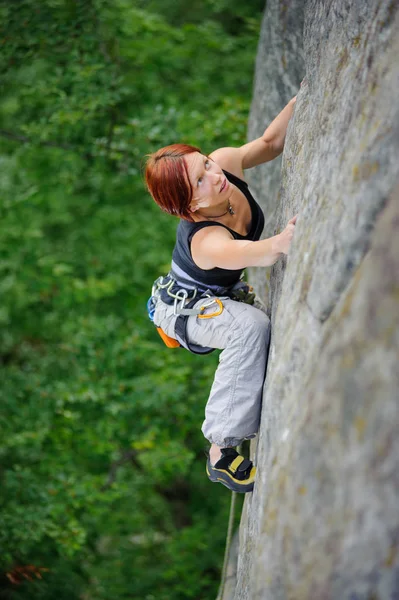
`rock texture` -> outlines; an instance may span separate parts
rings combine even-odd
[[[292,0],[288,2],[268,1],[263,19],[256,61],[255,85],[248,127],[248,140],[252,140],[262,135],[266,127],[284,107],[290,99],[297,94],[300,84],[306,74],[303,44],[304,6],[303,0]],[[280,192],[282,155],[273,161],[260,166],[246,173],[246,178],[255,196],[264,209],[265,223],[263,237],[270,237],[276,233],[281,219],[281,190]],[[263,291],[265,300],[269,295],[270,269],[248,269],[251,278],[256,284],[258,289]],[[296,214],[292,213],[289,218]]]
[[[267,214],[266,237],[283,228],[292,215],[299,213],[295,235],[288,258],[280,261],[272,268],[269,299],[272,321],[272,339],[263,403],[262,419],[257,448],[253,447],[258,474],[255,491],[246,496],[242,517],[235,600],[388,600],[399,599],[399,482],[398,478],[399,314],[399,93],[399,3],[387,0],[312,0],[296,1],[268,0],[261,34],[249,134],[253,140],[296,92],[306,73],[288,129],[283,157],[250,173],[249,182]],[[252,271],[252,281],[257,287],[266,285],[265,273]]]

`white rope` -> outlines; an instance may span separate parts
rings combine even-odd
[[[232,531],[234,520],[234,516],[235,502],[237,493],[233,491],[232,493],[229,519],[225,550],[224,561],[223,565],[221,581],[218,592],[217,600],[222,600],[223,596],[226,578],[228,561],[230,549],[232,535]]]
[[[235,504],[236,502],[237,492],[232,491],[230,510],[227,532],[224,559],[221,578],[221,582],[219,587],[218,594],[216,600],[223,600],[223,595],[225,586],[227,570],[229,556],[232,536],[234,520]],[[240,444],[237,449],[238,454],[241,454],[242,449]]]

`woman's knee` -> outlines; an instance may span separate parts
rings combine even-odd
[[[248,310],[244,314],[240,326],[242,333],[246,340],[254,345],[264,345],[268,343],[270,336],[270,319],[264,312],[251,306],[248,306]]]

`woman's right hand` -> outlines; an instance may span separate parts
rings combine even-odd
[[[278,236],[279,240],[278,247],[279,252],[287,254],[295,231],[295,226],[296,220],[298,215],[296,215],[291,219],[290,219],[286,227]]]

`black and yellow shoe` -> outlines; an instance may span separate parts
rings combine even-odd
[[[212,467],[209,456],[208,457],[206,468],[209,479],[214,482],[220,482],[232,491],[243,493],[249,492],[253,490],[254,482],[257,468],[253,466],[252,462],[240,455],[232,448],[221,448],[222,457]]]

